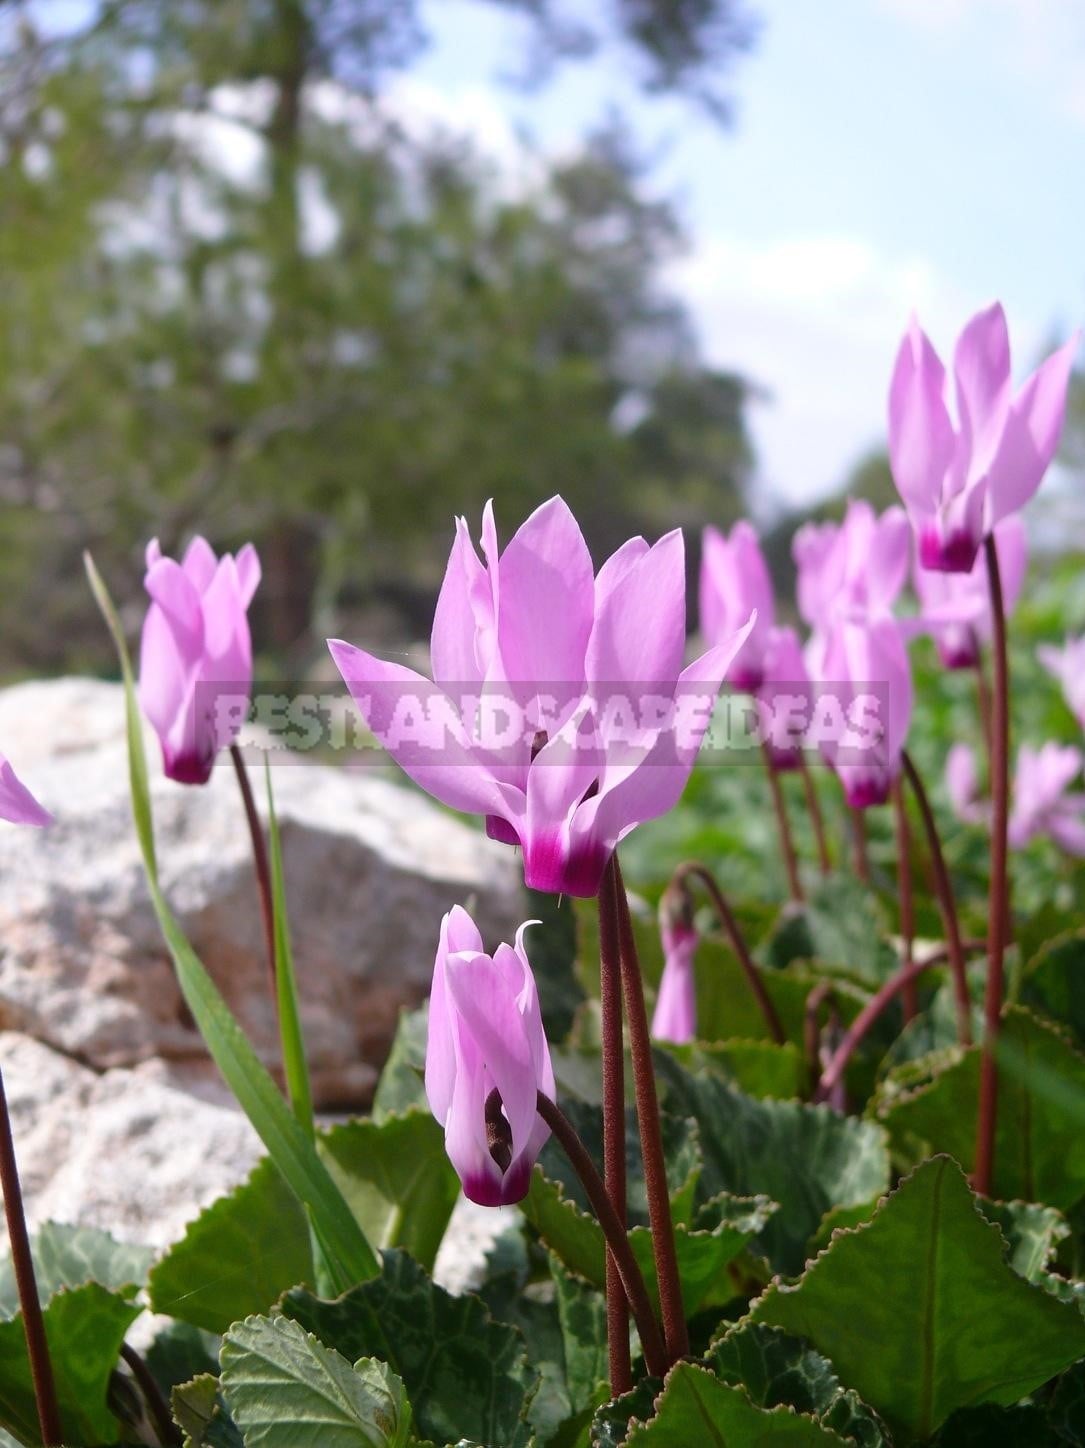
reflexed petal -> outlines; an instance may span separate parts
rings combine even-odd
[[[990,522],[996,523],[1028,502],[1037,490],[1058,446],[1065,415],[1067,389],[1074,360],[1080,341],[1080,334],[1075,334],[1063,347],[1047,358],[1025,384],[1011,405],[1003,435],[989,472]]]
[[[431,636],[431,663],[434,679],[442,684],[459,685],[481,682],[486,673],[478,646],[479,626],[493,637],[493,602],[488,575],[474,549],[465,520],[457,519],[455,536],[435,610]],[[487,606],[488,618],[478,619],[479,601]]]
[[[563,499],[556,496],[540,507],[522,524],[501,555],[498,612],[498,642],[505,678],[538,686],[577,684],[584,678],[584,657],[594,617],[595,581],[591,557],[579,527]]]
[[[670,727],[661,730],[655,742],[641,763],[620,773],[607,769],[598,796],[584,802],[578,809],[573,832],[588,831],[607,857],[620,838],[637,824],[665,813],[677,802],[685,786],[711,719],[715,702],[730,665],[752,626],[752,619],[727,642],[707,651],[682,672],[675,691],[676,711]]]
[[[587,650],[586,670],[589,681],[606,684],[636,681],[671,686],[678,676],[685,647],[685,575],[684,544],[680,530],[675,530],[665,536],[631,565],[600,600]]]
[[[755,612],[756,621],[732,665],[729,677],[736,688],[754,691],[760,682],[764,668],[764,652],[774,619],[774,591],[756,532],[747,522],[735,523],[729,543],[713,530],[706,530],[700,578],[701,630],[707,643],[722,642]]]
[[[595,581],[595,612],[598,613],[605,599],[633,565],[648,553],[649,545],[643,537],[635,536],[624,543],[606,560],[600,569]]]
[[[507,817],[506,799],[490,772],[470,749],[456,705],[433,683],[405,666],[381,660],[342,641],[329,639],[328,646],[365,723],[406,773],[431,795],[452,808],[471,813],[493,814]]]
[[[188,657],[196,659],[203,650],[204,630],[201,595],[183,570],[174,560],[162,557],[148,569],[144,581],[147,592],[169,621],[179,649]]]
[[[864,563],[864,571],[868,579],[868,594],[870,606],[874,609],[891,610],[907,579],[910,565],[912,530],[906,513],[900,507],[890,507],[878,519],[871,533],[869,554]]]
[[[218,560],[213,550],[204,538],[198,535],[193,538],[185,552],[180,566],[198,593],[202,594],[214,577]]]
[[[256,548],[250,543],[243,546],[236,557],[236,564],[241,606],[247,610],[261,580],[262,570]]]
[[[240,583],[235,560],[229,555],[224,555],[206,589],[202,601],[205,654],[209,659],[229,663],[236,660],[239,679],[251,681],[252,663],[247,616],[241,601]]]
[[[944,479],[955,450],[955,436],[944,398],[945,375],[944,368],[929,340],[913,318],[899,349],[891,383],[889,399],[889,450],[893,475],[898,488],[907,502],[928,509],[936,507],[941,498]]]
[[[799,612],[804,621],[812,628],[821,627],[827,620],[827,611],[830,600],[827,580],[835,550],[840,546],[840,526],[834,523],[819,524],[807,523],[798,530],[792,542],[792,555],[797,571],[796,593]]]
[[[199,748],[212,756],[235,739],[246,716],[251,695],[253,667],[249,624],[241,598],[241,588],[235,560],[227,554],[221,560],[215,575],[204,594],[205,648],[194,698]]]
[[[975,476],[985,471],[997,447],[1010,397],[1010,345],[1005,315],[1001,305],[996,303],[972,317],[959,336],[954,355],[954,369],[959,415],[971,439],[971,459],[970,474]]]

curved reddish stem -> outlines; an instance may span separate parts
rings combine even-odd
[[[668,1361],[659,1327],[653,1312],[644,1279],[630,1246],[624,1224],[619,1220],[605,1186],[590,1156],[572,1125],[557,1104],[540,1092],[537,1097],[537,1111],[565,1152],[581,1181],[607,1241],[609,1259],[614,1261],[636,1322],[649,1374],[662,1379],[668,1368]]]
[[[803,783],[808,810],[815,837],[821,872],[825,876],[831,873],[832,865],[821,807],[814,779],[805,758],[800,760],[799,768]]]
[[[599,897],[603,1143],[603,1179],[607,1195],[623,1231],[627,1220],[626,1181],[624,1051],[622,1016],[622,992],[617,904],[612,868],[608,865]],[[605,1303],[607,1323],[608,1361],[612,1395],[617,1396],[633,1388],[629,1341],[629,1309],[618,1266],[612,1254],[608,1251],[605,1268]]]
[[[766,991],[759,969],[753,960],[739,925],[722,891],[710,871],[699,862],[689,861],[679,865],[672,878],[678,886],[691,877],[698,879],[707,892],[738,959],[773,1039],[779,1044],[785,1043],[787,1038],[774,1004]]]
[[[870,872],[865,815],[863,810],[850,806],[848,808],[851,821],[853,858],[853,868],[858,879],[865,885],[870,884]]]
[[[642,977],[624,883],[616,852],[609,867],[618,908],[622,988],[629,1033],[630,1051],[650,1225],[667,1358],[671,1364],[689,1352],[689,1338],[681,1292],[674,1231],[665,1167],[660,1116]]]
[[[3,1078],[0,1072],[0,1180],[9,1239],[10,1256],[15,1277],[36,1407],[43,1444],[50,1448],[63,1443],[63,1436],[53,1370],[36,1280]]]
[[[278,1011],[278,994],[273,901],[270,869],[264,832],[256,807],[242,752],[236,742],[230,745],[229,751],[237,779],[250,835],[263,924],[271,1000],[277,1015]]]
[[[822,1074],[814,1095],[814,1101],[824,1101],[836,1085],[840,1082],[853,1054],[892,1000],[926,971],[944,962],[946,957],[943,949],[920,961],[914,961],[904,966],[879,989],[858,1014],[845,1033],[840,1045]]]
[[[963,946],[951,881],[946,867],[936,823],[925,788],[908,751],[902,752],[902,766],[918,806],[926,834],[936,892],[946,934],[946,945],[953,978],[959,1042],[965,1047],[971,1044],[971,1004],[968,987]]]
[[[763,742],[762,749],[774,807],[782,855],[787,876],[790,896],[796,902],[801,902],[804,898],[798,867],[798,862],[787,809],[780,782],[779,773],[773,761],[767,744]]]

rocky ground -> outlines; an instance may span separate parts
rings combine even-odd
[[[184,1006],[147,897],[129,806],[121,690],[83,678],[21,685],[0,692],[0,747],[58,822],[41,832],[0,824],[0,1053],[31,1217],[105,1226],[120,1237],[163,1245],[202,1205],[246,1175],[260,1150],[247,1123],[229,1101]],[[507,939],[524,914],[515,855],[376,769],[278,762],[273,771],[305,1032],[318,1107],[336,1113],[365,1108],[402,1006],[414,1005],[426,995],[441,914],[457,901],[472,907],[486,939]],[[148,740],[162,882],[197,951],[268,1065],[274,1068],[277,1046],[250,846],[232,769],[225,762],[205,788],[178,787],[161,777],[155,740]],[[464,1211],[442,1255],[442,1274],[453,1286],[492,1235],[491,1223]],[[262,768],[252,768],[255,797],[263,797]]]

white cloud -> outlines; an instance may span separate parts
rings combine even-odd
[[[755,406],[750,418],[759,454],[759,509],[766,512],[774,502],[805,503],[840,486],[852,464],[869,448],[880,445],[884,437],[885,397],[895,349],[910,312],[915,309],[942,350],[947,350],[967,311],[923,258],[887,259],[863,239],[849,236],[816,235],[784,238],[764,245],[722,236],[705,241],[670,270],[669,281],[693,310],[707,355],[717,365],[737,368],[768,391],[767,401]]]
[[[1080,0],[878,0],[881,9],[943,38],[956,40],[968,26],[973,32],[966,40],[1004,71],[1042,91],[1065,116],[1085,125],[1085,4]]]

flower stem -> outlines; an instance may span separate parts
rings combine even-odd
[[[822,1074],[813,1098],[815,1102],[823,1102],[841,1080],[852,1056],[869,1031],[895,997],[909,985],[914,983],[924,971],[932,967],[936,961],[930,959],[922,961],[906,963],[894,976],[890,978],[866,1004],[848,1028],[839,1046]]]
[[[980,1073],[980,1089],[973,1185],[978,1193],[990,1194],[994,1162],[998,1082],[996,1059],[1004,991],[1004,954],[1009,912],[1007,853],[1009,791],[1009,684],[1005,612],[997,550],[992,534],[987,534],[985,549],[990,595],[994,673],[994,689],[991,719],[991,783],[992,805],[990,891],[988,911],[988,967],[984,1006],[984,1034]]]
[[[849,806],[852,830],[853,868],[858,879],[865,885],[870,884],[870,873],[865,815],[863,810]]]
[[[2,1191],[9,1239],[10,1254],[15,1276],[42,1441],[46,1448],[56,1448],[64,1442],[51,1361],[37,1286],[14,1147],[11,1123],[2,1074],[0,1072],[0,1187]]]
[[[833,983],[822,979],[808,994],[805,1005],[803,1038],[804,1042],[804,1053],[811,1083],[817,1083],[819,1079],[821,1036],[820,1014],[823,1004],[830,1007],[830,1017],[838,1023],[838,1014],[836,1010],[836,992]]]
[[[905,750],[902,755],[902,766],[921,814],[927,839],[936,892],[942,916],[949,962],[953,978],[959,1043],[963,1046],[971,1045],[971,1005],[968,987],[963,946],[951,881],[946,867],[936,823],[925,788],[909,753]]]
[[[915,935],[913,889],[910,854],[911,850],[911,836],[903,790],[899,778],[893,782],[892,795],[896,831],[900,928],[904,949],[904,965],[912,961]],[[905,1021],[911,1021],[917,1013],[918,1006],[915,982],[910,980],[901,993]]]
[[[808,810],[816,841],[820,868],[823,875],[831,874],[832,865],[821,807],[813,776],[806,762],[803,758],[799,766],[804,788]]]
[[[154,1421],[157,1434],[162,1444],[175,1448],[181,1448],[183,1441],[182,1434],[174,1422],[169,1408],[156,1380],[141,1355],[126,1343],[121,1344],[120,1355],[131,1371]]]
[[[926,971],[944,963],[948,957],[948,950],[940,948],[921,960],[907,963],[880,988],[855,1018],[821,1077],[814,1097],[814,1101],[824,1101],[841,1079],[854,1052],[892,1000]],[[987,942],[970,940],[964,943],[970,949],[979,951],[985,948]]]
[[[250,834],[263,923],[271,997],[274,1008],[278,1013],[278,994],[274,918],[270,869],[264,832],[257,811],[243,756],[236,743],[231,743],[230,753],[238,782]]]
[[[785,865],[791,900],[801,902],[804,897],[798,867],[798,863],[786,805],[779,777],[779,772],[773,762],[768,746],[763,741],[762,749],[774,807],[782,857]]]
[[[622,987],[629,1032],[631,1058],[648,1208],[666,1348],[669,1362],[674,1362],[689,1352],[689,1340],[681,1294],[675,1242],[666,1174],[659,1109],[642,978],[625,888],[616,851],[608,868],[618,910]]]
[[[611,1205],[624,1234],[626,1219],[625,1091],[620,952],[617,904],[609,865],[599,897],[602,1084],[603,1141],[603,1181]],[[629,1308],[615,1258],[608,1251],[605,1266],[605,1293],[609,1372],[613,1397],[630,1390],[633,1385],[629,1341]]]
[[[766,991],[760,971],[753,960],[739,925],[724,895],[710,871],[697,861],[688,861],[679,866],[673,877],[675,884],[682,884],[690,877],[698,879],[706,890],[743,970],[752,992],[773,1039],[779,1044],[785,1043],[787,1038],[774,1004]]]
[[[662,1337],[652,1308],[643,1276],[631,1249],[624,1225],[619,1220],[605,1186],[587,1151],[572,1125],[557,1104],[540,1092],[537,1098],[537,1111],[565,1152],[584,1187],[607,1241],[608,1259],[614,1261],[637,1326],[649,1374],[660,1379],[665,1375],[669,1364]]]

